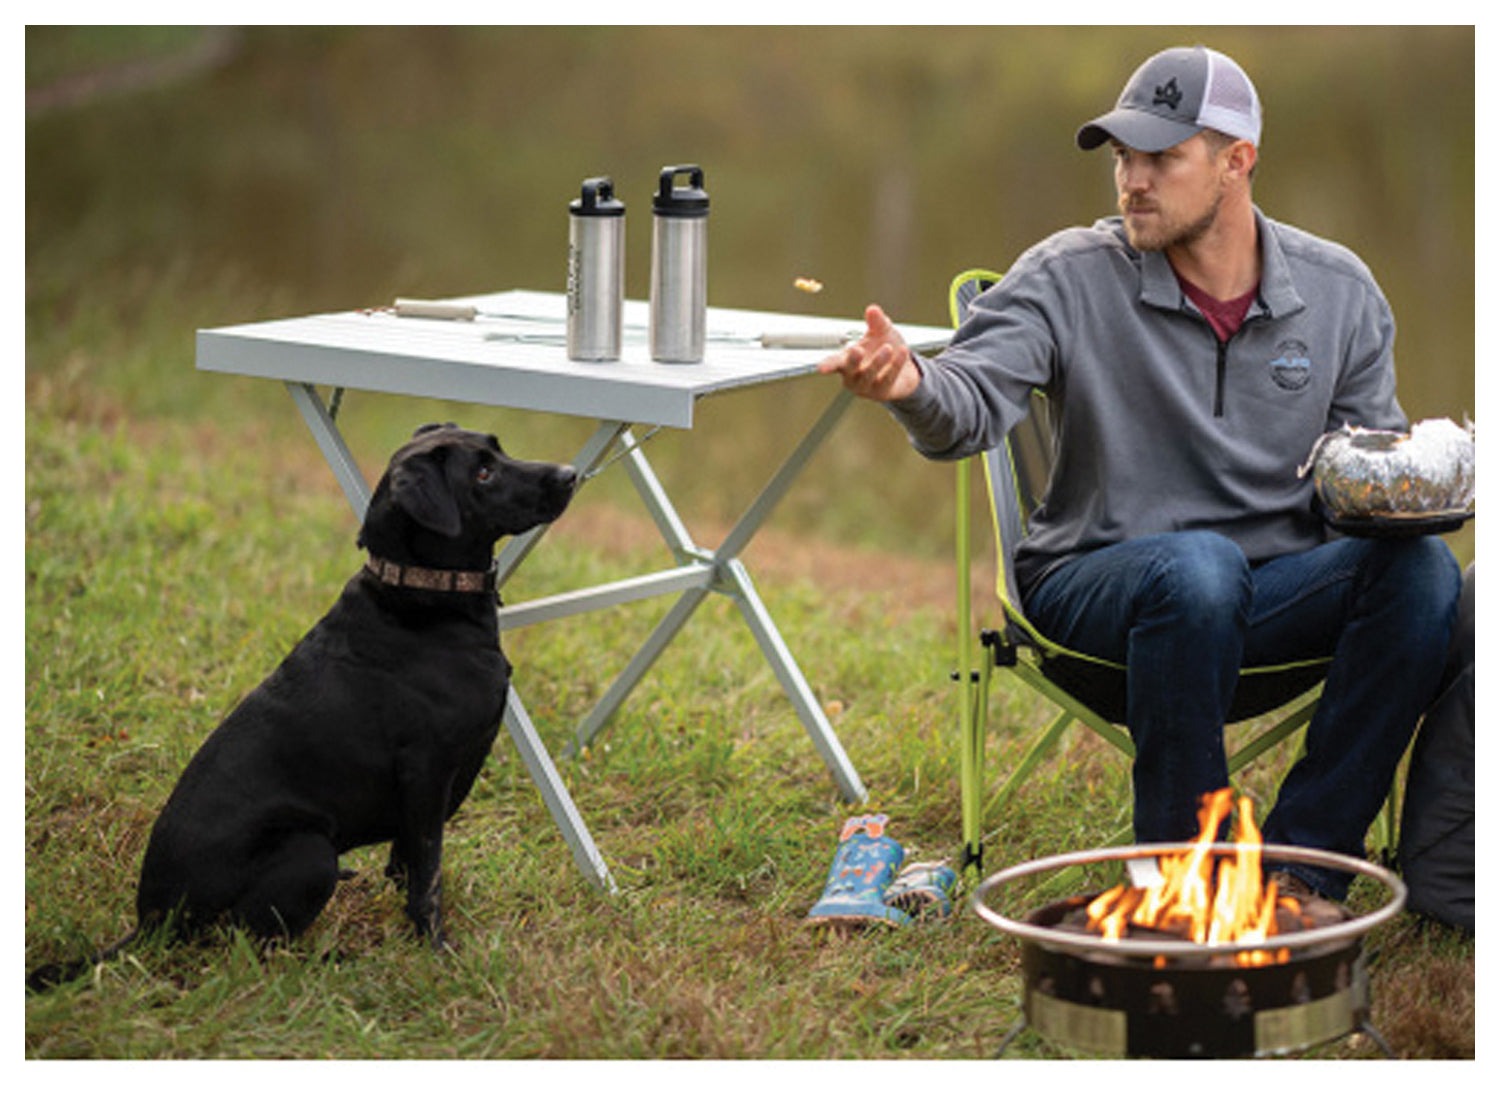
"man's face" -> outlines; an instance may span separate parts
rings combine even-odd
[[[1112,141],[1118,202],[1130,244],[1139,251],[1154,251],[1192,244],[1204,235],[1215,222],[1225,190],[1220,154],[1201,133],[1181,143],[1159,152],[1149,154]]]

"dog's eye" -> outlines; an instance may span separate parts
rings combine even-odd
[[[476,481],[482,484],[490,482],[494,476],[494,469],[486,465],[481,465],[477,470],[475,475]]]

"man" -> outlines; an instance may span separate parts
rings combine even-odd
[[[1032,386],[1049,393],[1058,453],[1053,478],[1014,562],[1027,614],[1051,639],[1127,666],[1127,724],[1137,750],[1133,773],[1135,836],[1141,842],[1184,840],[1196,835],[1198,797],[1228,784],[1222,729],[1241,665],[1333,656],[1323,698],[1307,733],[1305,755],[1291,768],[1263,828],[1266,840],[1363,856],[1363,836],[1384,802],[1403,751],[1440,678],[1460,584],[1457,562],[1439,539],[1330,539],[1311,507],[1311,484],[1296,474],[1320,434],[1346,424],[1399,430],[1407,424],[1396,399],[1390,308],[1366,267],[1350,251],[1263,216],[1250,197],[1261,129],[1261,107],[1251,80],[1228,56],[1200,47],[1169,49],[1149,59],[1131,76],[1114,109],[1078,130],[1080,148],[1112,147],[1120,215],[1051,236],[1022,256],[1001,282],[977,298],[949,348],[932,361],[914,356],[878,305],[867,309],[865,336],[821,365],[857,394],[887,403],[921,454],[955,460],[995,446],[1025,413]],[[1341,873],[1296,866],[1298,881],[1341,901],[1350,879]]]

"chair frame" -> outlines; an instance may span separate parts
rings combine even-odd
[[[1115,723],[1123,720],[1123,710],[1099,711],[1097,702],[1086,702],[1054,678],[1064,666],[1077,666],[1083,677],[1123,674],[1124,666],[1063,647],[1043,636],[1024,614],[1012,569],[1012,553],[1025,529],[1025,521],[1045,488],[1044,468],[1050,468],[1052,436],[1043,394],[1033,391],[1032,411],[996,449],[959,461],[956,468],[957,510],[958,681],[960,685],[960,768],[964,873],[972,879],[983,871],[983,816],[1000,808],[1057,746],[1070,724],[1081,723],[1127,758],[1134,758],[1132,738]],[[1238,694],[1229,724],[1290,707],[1279,720],[1226,757],[1231,777],[1310,722],[1315,710],[1330,657],[1242,669],[1240,681],[1251,684],[1242,703]],[[1007,670],[1060,709],[987,803],[983,795],[983,765],[989,693],[995,669]],[[1002,627],[980,631],[981,663],[975,668],[971,602],[971,516],[973,468],[978,463],[985,476],[997,561],[995,589],[1002,613]],[[957,328],[970,300],[1002,276],[986,269],[961,272],[950,285],[950,319]],[[1130,837],[1129,825],[1110,840],[1118,843]],[[1280,684],[1273,692],[1256,685]]]

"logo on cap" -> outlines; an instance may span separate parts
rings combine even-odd
[[[1177,110],[1181,102],[1183,95],[1174,76],[1164,85],[1159,85],[1155,89],[1152,105],[1166,105],[1173,111]]]

